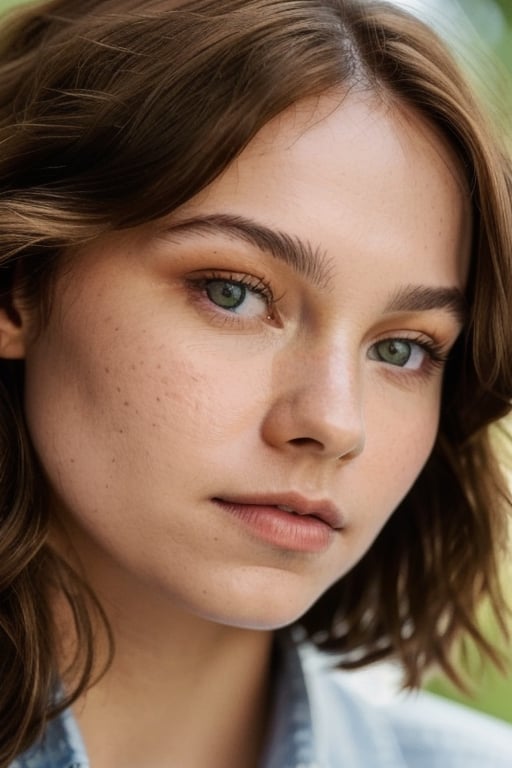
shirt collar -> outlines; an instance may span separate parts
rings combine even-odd
[[[315,742],[311,709],[302,663],[297,645],[287,631],[277,635],[278,670],[273,699],[273,709],[267,742],[260,768],[321,768]]]
[[[76,722],[70,710],[66,710],[59,716],[50,722],[47,727],[43,738],[35,744],[26,752],[12,763],[11,768],[90,768],[85,748]]]
[[[280,663],[269,739],[261,768],[365,768],[370,765],[374,768],[405,768],[402,752],[389,722],[382,712],[357,697],[347,684],[346,673],[335,672],[336,658],[320,653],[296,631],[278,633],[278,646],[280,650]]]

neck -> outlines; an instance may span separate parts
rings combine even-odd
[[[272,633],[221,626],[166,606],[152,605],[146,600],[143,610],[108,611],[115,642],[114,660],[107,672],[74,707],[92,765],[96,768],[118,765],[128,768],[165,768],[169,767],[192,768],[207,765],[211,768],[256,768],[261,751],[267,722],[269,668],[272,643]]]

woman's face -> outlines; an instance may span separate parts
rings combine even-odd
[[[99,595],[127,602],[148,595],[203,618],[244,627],[273,628],[296,619],[361,557],[413,483],[432,449],[438,422],[444,359],[459,333],[469,247],[469,210],[452,156],[438,136],[417,117],[354,93],[342,99],[332,95],[298,104],[267,125],[223,175],[167,220],[109,236],[84,249],[59,279],[51,318],[39,335],[32,334],[26,316],[26,410],[30,432],[54,493],[55,511]]]

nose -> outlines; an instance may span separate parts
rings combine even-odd
[[[363,411],[363,393],[361,367],[355,354],[351,354],[345,349],[315,349],[314,354],[290,355],[275,362],[274,389],[271,404],[265,416],[262,431],[264,440],[271,445],[300,455],[309,454],[326,459],[350,459],[360,454],[365,444],[365,429]]]

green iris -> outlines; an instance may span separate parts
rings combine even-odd
[[[385,340],[375,345],[378,356],[381,360],[389,364],[404,367],[410,358],[412,353],[411,344],[406,341],[394,339],[395,340]]]
[[[246,297],[246,287],[239,283],[219,279],[209,281],[206,287],[206,291],[209,298],[213,303],[222,308],[228,310],[233,310],[237,308],[242,304]]]

